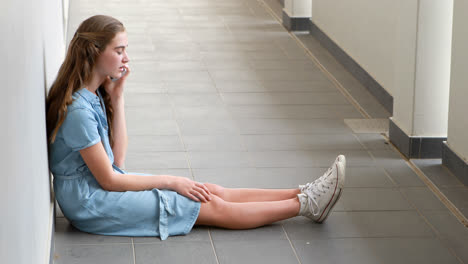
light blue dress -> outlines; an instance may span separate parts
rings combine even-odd
[[[103,100],[100,94],[96,95],[86,89],[81,89],[73,94],[73,103],[68,106],[66,119],[58,131],[55,142],[49,147],[49,166],[54,178],[53,184],[56,198],[65,217],[77,228],[85,232],[106,235],[135,236],[159,236],[163,240],[172,235],[184,235],[190,232],[199,214],[200,204],[173,191],[155,189],[144,191],[113,192],[102,189],[80,155],[79,150],[92,146],[101,141],[112,164],[114,163],[114,157],[109,143],[107,119]],[[114,172],[125,174],[127,173],[113,164]]]

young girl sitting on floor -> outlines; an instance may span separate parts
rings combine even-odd
[[[297,216],[305,216],[319,223],[325,220],[340,197],[344,186],[346,161],[344,156],[339,155],[325,174],[313,182],[300,186],[296,189],[231,189],[208,183],[200,183],[187,178],[168,175],[147,175],[135,173],[128,173],[121,169],[124,163],[127,147],[127,135],[124,111],[124,83],[131,72],[129,65],[127,33],[122,23],[112,17],[99,15],[88,18],[79,27],[69,45],[66,57],[50,90],[47,100],[47,125],[50,169],[54,176],[54,187],[56,198],[66,218],[78,229],[86,232],[105,235],[140,236],[159,236],[164,241],[168,236],[188,234],[194,225],[206,225],[234,229],[250,229]],[[120,78],[113,82],[111,78]]]

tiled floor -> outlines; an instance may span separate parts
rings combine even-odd
[[[70,35],[74,32],[79,22],[93,14],[102,13],[112,15],[122,20],[128,29],[132,72],[126,91],[126,108],[130,143],[126,167],[131,171],[172,174],[233,187],[290,188],[319,177],[339,153],[347,154],[348,162],[346,189],[335,210],[324,224],[316,224],[299,217],[254,230],[233,231],[214,228],[196,227],[189,235],[161,241],[157,238],[97,236],[76,231],[64,218],[57,218],[55,237],[55,263],[330,263],[468,263],[468,232],[432,193],[380,134],[355,134],[344,123],[343,119],[363,117],[330,80],[306,55],[305,51],[271,14],[262,1],[248,0],[102,1],[70,1]],[[308,34],[296,35],[307,46],[327,69],[356,99],[372,118],[384,118],[390,115]],[[425,161],[420,164],[433,181],[440,182],[456,198],[467,189],[454,179],[438,173],[437,161]],[[459,199],[460,209],[466,210],[466,200]]]

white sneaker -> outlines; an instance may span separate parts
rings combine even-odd
[[[345,176],[345,167],[346,161],[344,156],[340,154],[332,165],[325,173],[325,174],[313,182],[300,186],[301,192],[298,196],[301,205],[299,215],[307,217],[319,223],[323,222],[328,216],[334,206],[340,197],[344,186]]]
[[[344,168],[346,168],[346,159],[344,155],[338,155],[335,160],[332,164],[327,170],[321,177],[321,178],[329,174],[336,164],[336,163],[340,162],[342,163]],[[315,181],[319,179],[317,179],[312,182],[308,183],[307,183],[304,185],[299,185],[299,189],[300,189],[302,193],[305,189],[309,188],[310,185],[314,184]],[[344,186],[344,181],[343,184]]]

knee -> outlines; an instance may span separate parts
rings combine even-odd
[[[208,202],[201,204],[200,212],[196,223],[201,225],[220,226],[226,219],[226,214],[230,211],[228,207],[228,203],[216,195],[212,195],[212,200]]]
[[[224,196],[225,188],[219,185],[208,183],[203,184],[206,186],[211,193],[219,197],[223,198]]]

